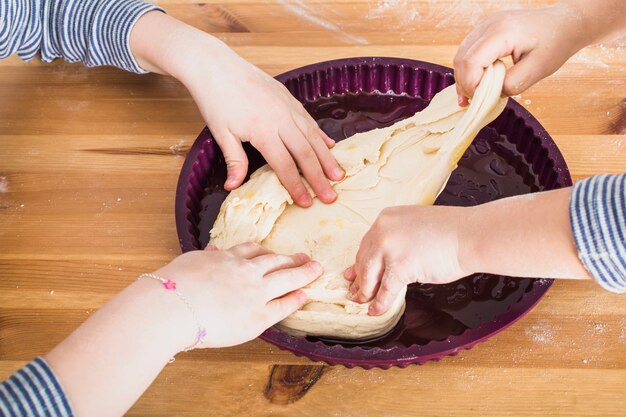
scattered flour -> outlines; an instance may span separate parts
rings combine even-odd
[[[626,51],[626,39],[589,46],[583,49],[570,58],[569,62],[586,64],[588,66],[596,68],[609,69],[608,61],[614,60],[618,56],[623,55]],[[616,84],[623,84],[623,80],[619,80],[612,83]]]
[[[379,19],[384,19],[388,17],[392,17],[400,22],[404,26],[411,23],[412,24],[416,19],[420,17],[419,6],[413,2],[410,2],[406,0],[378,0],[375,8],[371,9],[366,15],[365,18],[370,20]]]
[[[569,62],[573,63],[577,63],[584,64],[589,67],[593,67],[597,68],[608,69],[609,65],[604,62],[601,57],[593,53],[592,47],[588,47],[581,50],[570,58]]]
[[[468,379],[473,380],[477,379],[478,377],[475,372],[471,369],[468,370],[464,372],[465,375]]]
[[[553,332],[552,334],[552,329],[547,326],[543,325],[534,325],[529,328],[525,331],[526,336],[535,342],[544,344],[551,343],[554,339]]]
[[[317,4],[313,6],[307,5],[301,0],[278,0],[277,3],[287,10],[307,21],[325,29],[335,32],[349,42],[363,45],[367,45],[369,42],[364,38],[344,31],[341,27],[326,16],[323,5]]]
[[[620,343],[625,344],[626,342],[626,318],[622,318],[620,322],[620,327],[621,329],[620,334],[618,339]]]
[[[181,139],[178,143],[169,147],[169,148],[173,155],[179,156],[184,155],[184,151],[183,147],[185,143],[185,140]],[[119,202],[122,199],[118,199]]]
[[[434,28],[440,29],[451,25],[451,23],[459,21],[472,26],[476,25],[481,20],[487,15],[481,5],[475,2],[472,2],[461,0],[449,3],[446,7],[441,7],[436,0],[429,0],[431,12],[428,17],[429,19],[436,19],[437,23]]]
[[[596,334],[600,334],[605,333],[607,329],[607,325],[603,323],[593,323],[593,333]]]
[[[453,23],[463,24],[462,30],[467,31],[466,25],[474,26],[491,14],[497,11],[519,9],[523,7],[527,7],[527,2],[516,0],[511,0],[504,2],[497,0],[489,0],[481,2],[472,2],[464,0],[448,1],[444,7],[439,0],[429,0],[430,12],[426,19],[437,19],[438,22],[435,27],[440,28],[446,27]]]
[[[474,26],[491,13],[505,9],[517,9],[527,6],[527,1],[510,0],[506,2],[495,0],[485,0],[481,2],[472,2],[464,0],[454,0],[443,2],[439,0],[431,0],[418,2],[405,0],[379,0],[367,2],[371,7],[364,18],[374,20],[391,19],[398,30],[403,31],[415,30],[417,22],[436,22],[435,28],[439,29],[444,28],[463,34],[469,30],[468,26]]]
[[[0,193],[6,193],[9,191],[9,187],[7,178],[4,176],[0,176]]]

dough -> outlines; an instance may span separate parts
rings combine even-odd
[[[501,113],[507,100],[500,97],[505,71],[504,63],[498,62],[487,69],[471,103],[467,108],[458,107],[454,84],[437,94],[426,109],[389,127],[357,134],[338,143],[331,151],[346,172],[346,178],[332,185],[339,196],[333,204],[325,204],[315,198],[312,206],[306,209],[296,206],[269,166],[264,166],[251,175],[250,180],[231,193],[224,202],[211,233],[211,243],[222,249],[247,241],[258,242],[274,252],[289,254],[303,251],[324,266],[324,274],[305,289],[310,301],[278,325],[294,333],[353,340],[366,339],[382,335],[394,327],[404,311],[406,289],[398,297],[389,311],[381,316],[367,315],[369,303],[359,304],[347,299],[349,283],[343,277],[343,271],[353,263],[360,241],[380,212],[387,206],[414,204],[423,205],[432,204],[445,185],[452,171],[478,131]]]

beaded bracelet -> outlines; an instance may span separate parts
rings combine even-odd
[[[176,286],[176,282],[170,279],[166,279],[157,275],[149,273],[143,273],[136,279],[138,280],[145,278],[150,278],[161,282],[165,290],[172,291],[181,299],[193,316],[196,323],[198,327],[198,330],[195,342],[191,345],[182,350],[186,352],[192,350],[204,341],[204,339],[206,336],[206,329],[202,326],[200,321],[194,309],[186,297],[177,290]]]

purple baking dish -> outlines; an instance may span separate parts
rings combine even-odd
[[[457,354],[462,349],[467,349],[505,329],[525,315],[549,289],[553,281],[477,274],[454,283],[440,286],[412,284],[407,293],[407,308],[401,321],[391,333],[376,340],[359,343],[296,336],[271,328],[261,335],[262,339],[297,355],[334,365],[388,368],[392,366],[404,367]],[[330,136],[338,141],[357,132],[389,125],[422,109],[437,92],[454,82],[452,69],[410,59],[369,57],[327,61],[292,70],[277,77],[304,106]],[[472,205],[512,195],[571,186],[571,176],[562,155],[546,131],[530,113],[513,100],[509,100],[505,112],[478,134],[435,204]],[[222,187],[226,172],[223,156],[206,127],[192,146],[185,160],[178,182],[175,212],[180,245],[184,252],[204,247],[217,212],[227,193]],[[265,163],[257,151],[245,144],[250,163],[249,174]]]

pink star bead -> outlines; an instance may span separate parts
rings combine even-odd
[[[166,290],[176,290],[176,283],[173,281],[168,279],[166,282],[163,282],[163,285]]]

